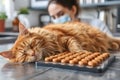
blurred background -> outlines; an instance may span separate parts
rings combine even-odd
[[[5,20],[5,29],[10,28],[14,28],[17,24],[17,18],[16,20],[17,16],[21,21],[22,22],[28,27],[39,26],[41,27],[46,24],[50,22],[50,18],[47,12],[47,6],[48,0],[21,0],[23,1],[19,0],[0,0],[0,13],[4,11],[7,16],[7,18]],[[80,0],[79,2],[82,9],[82,13],[79,14],[79,17],[82,18],[97,18],[105,22],[113,33],[118,32],[120,32],[120,12],[119,14],[120,8],[120,0]]]

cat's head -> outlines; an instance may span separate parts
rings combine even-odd
[[[0,53],[0,55],[7,58],[12,62],[20,62],[18,63],[25,62],[32,62],[37,61],[42,59],[43,49],[43,47],[46,45],[44,44],[46,41],[47,40],[43,37],[37,34],[29,32],[24,26],[24,24],[23,26],[20,22],[19,27],[19,33],[18,37],[13,46],[9,51],[5,51]]]

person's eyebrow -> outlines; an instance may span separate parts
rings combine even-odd
[[[55,14],[49,15],[54,19],[55,19],[55,16],[53,15],[57,15],[59,18],[62,12],[63,14],[63,10],[62,9],[60,10]]]
[[[57,15],[59,18],[61,11],[58,11],[55,15]],[[49,15],[54,19],[55,19],[55,16],[53,15]]]

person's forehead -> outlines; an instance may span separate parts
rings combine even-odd
[[[48,8],[49,13],[50,15],[54,15],[61,11],[63,11],[65,8],[62,6],[58,4],[53,4],[55,3],[51,4],[50,4]]]

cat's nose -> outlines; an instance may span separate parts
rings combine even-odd
[[[35,52],[34,51],[30,49],[30,50],[27,51],[27,54],[31,56],[35,56]]]

